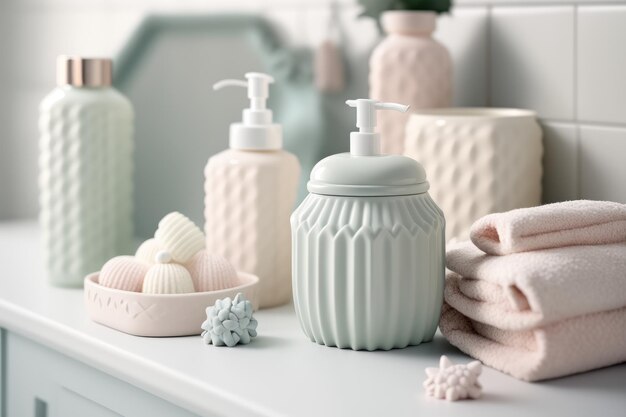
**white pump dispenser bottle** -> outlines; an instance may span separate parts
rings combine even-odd
[[[356,107],[357,131],[350,134],[351,152],[328,156],[316,164],[312,171],[307,187],[310,193],[291,216],[292,235],[294,307],[305,334],[316,343],[358,350],[368,350],[400,348],[431,340],[437,328],[443,299],[445,262],[444,235],[445,220],[441,211],[429,196],[425,170],[416,160],[402,155],[382,154],[380,134],[375,131],[377,109],[406,111],[408,106],[365,99],[346,101],[350,107]]]
[[[355,107],[357,111],[356,120],[356,126],[360,130],[357,132],[351,132],[350,137],[350,153],[354,156],[372,156],[381,154],[380,134],[374,131],[377,124],[376,114],[378,109],[383,109],[394,110],[405,113],[410,106],[394,103],[384,103],[370,99],[357,99],[355,100],[347,100],[346,104],[351,107]]]
[[[230,86],[247,88],[250,107],[243,110],[243,121],[230,126],[230,148],[210,158],[205,170],[205,228],[208,251],[224,256],[239,270],[259,275],[260,281],[260,308],[271,307],[289,302],[291,297],[291,244],[289,218],[295,203],[300,172],[300,165],[296,157],[282,149],[282,127],[272,121],[272,111],[266,108],[266,101],[269,95],[269,84],[274,81],[271,76],[261,73],[246,73],[246,80],[223,80],[214,85],[215,90]]]

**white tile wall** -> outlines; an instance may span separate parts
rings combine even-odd
[[[577,60],[578,75],[577,79],[578,99],[578,119],[584,121],[617,123],[626,124],[626,5],[614,6],[580,7],[578,11],[578,37]]]
[[[435,37],[446,45],[450,51],[454,65],[454,77],[453,81],[454,91],[453,103],[457,106],[486,106],[488,102],[487,92],[488,74],[487,68],[488,56],[488,7],[469,7],[456,9],[450,14],[439,19],[437,31]]]
[[[436,37],[449,46],[455,66],[455,104],[467,106],[514,106],[534,109],[540,114],[545,133],[545,202],[574,198],[607,198],[626,202],[626,174],[623,161],[626,154],[626,21],[626,0],[457,0],[453,13],[440,19]],[[0,67],[0,158],[0,217],[33,217],[37,211],[36,190],[37,162],[37,102],[52,87],[54,58],[59,53],[114,55],[139,20],[146,12],[179,13],[218,11],[260,12],[277,23],[291,46],[313,47],[324,38],[330,0],[239,0],[199,2],[194,0],[56,0],[8,0],[0,2],[0,53],[7,58]],[[360,86],[355,92],[367,92],[367,59],[379,35],[371,19],[356,19],[359,11],[354,0],[339,0],[349,74]]]
[[[81,11],[68,10],[50,11],[45,9],[29,11],[18,10],[13,13],[14,18],[9,21],[12,42],[9,50],[13,59],[9,68],[9,76],[15,82],[28,88],[41,87],[49,88],[55,81],[54,71],[49,71],[58,54],[66,53],[82,55],[95,53],[110,56],[119,49],[140,17],[137,13],[134,19],[129,19],[124,25],[121,21],[124,17],[110,11],[104,15],[93,11]],[[110,30],[113,26],[116,30]]]
[[[575,1],[541,1],[490,0],[489,5],[490,16],[489,51],[489,104],[493,106],[510,106],[530,108],[538,112],[544,131],[544,202],[550,202],[579,198],[602,199],[626,202],[626,115],[626,2],[597,0]],[[463,4],[484,4],[479,1],[464,0]]]
[[[543,164],[544,168],[543,185],[543,201],[547,203],[568,200],[577,199],[579,194],[579,188],[578,184],[579,172],[578,168],[579,152],[577,127],[573,124],[553,123],[547,122],[542,124],[544,136],[544,153]]]
[[[572,120],[574,116],[574,7],[569,6],[553,7],[493,7],[491,23],[491,104],[495,106],[528,108],[537,111],[540,117],[567,120]]]
[[[626,203],[626,128],[588,126],[582,125],[580,129],[580,193],[582,198],[598,200],[608,200]]]
[[[21,90],[11,95],[10,115],[11,119],[8,131],[8,136],[3,140],[9,147],[10,151],[7,155],[3,155],[0,160],[10,172],[6,182],[7,192],[10,199],[7,205],[10,210],[11,217],[22,213],[30,215],[35,214],[38,204],[38,106],[41,99],[40,90],[33,88]],[[7,201],[0,198],[0,205]],[[21,123],[15,123],[18,119]]]

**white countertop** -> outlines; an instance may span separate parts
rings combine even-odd
[[[385,352],[357,352],[316,345],[308,340],[301,331],[291,305],[254,313],[259,322],[259,336],[250,345],[233,348],[220,348],[204,345],[199,337],[167,338],[144,338],[127,335],[92,322],[85,315],[82,290],[53,288],[46,283],[40,260],[37,225],[32,223],[0,223],[0,327],[25,336],[200,415],[259,416],[463,416],[467,415],[496,416],[572,416],[581,415],[626,416],[626,364],[546,382],[532,384],[519,381],[487,367],[481,378],[485,393],[481,400],[450,403],[425,397],[422,387],[425,366],[436,366],[440,355],[447,354],[454,361],[466,362],[470,359],[452,347],[439,334],[433,342],[410,348]]]

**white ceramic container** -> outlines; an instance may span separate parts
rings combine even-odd
[[[432,197],[444,212],[447,220],[446,239],[465,239],[469,237],[469,228],[474,221],[489,213],[506,211],[517,208],[539,205],[541,196],[542,158],[543,151],[541,130],[532,111],[513,109],[481,108],[424,109],[411,116],[406,129],[405,154],[422,162],[430,180]]]
[[[272,123],[271,111],[265,108],[265,100],[268,95],[268,84],[273,80],[265,74],[248,73],[248,81],[228,80],[218,83],[217,87],[231,85],[248,87],[248,96],[251,100],[251,108],[244,110],[243,123],[231,124],[230,137],[230,148],[210,158],[205,170],[205,233],[208,252],[218,254],[229,260],[237,270],[249,272],[260,278],[260,308],[271,307],[289,302],[291,298],[291,241],[289,218],[295,203],[300,173],[300,164],[295,156],[281,149],[282,143],[282,133],[280,125]]]
[[[125,291],[102,286],[98,282],[98,273],[93,273],[84,278],[84,297],[86,309],[89,316],[93,321],[132,335],[159,337],[196,335],[202,333],[201,324],[206,318],[206,308],[214,304],[216,300],[227,297],[234,298],[240,291],[252,303],[254,310],[258,309],[259,304],[258,289],[258,278],[254,275],[243,273],[238,273],[239,285],[231,288],[217,291],[188,293],[182,294],[149,294],[138,292]]]
[[[128,254],[133,249],[132,190],[133,111],[131,103],[121,94],[111,87],[111,61],[106,59],[88,59],[59,57],[58,86],[41,102],[39,123],[40,131],[40,220],[42,232],[44,264],[50,283],[62,286],[82,286],[84,275],[100,269],[107,260],[121,254]]]
[[[423,108],[442,107],[450,106],[452,97],[452,62],[448,51],[444,45],[433,39],[432,34],[436,27],[436,12],[395,10],[384,12],[381,17],[381,24],[388,36],[374,49],[370,59],[370,72],[369,77],[370,97],[382,101],[391,101],[408,104],[413,111]],[[381,145],[383,153],[402,154],[404,147],[404,134],[406,122],[410,115],[393,112],[386,112],[380,115],[379,130],[384,138]]]
[[[319,162],[312,171],[308,187],[310,193],[291,217],[293,249],[293,287],[295,309],[305,334],[314,342],[336,347],[368,350],[400,348],[431,340],[437,328],[442,302],[444,278],[444,217],[429,195],[425,172],[419,163],[405,156],[379,154],[378,133],[373,133],[375,108],[386,106],[371,100],[357,100],[349,104],[360,106],[357,125],[362,131],[351,133],[351,152],[328,157]]]

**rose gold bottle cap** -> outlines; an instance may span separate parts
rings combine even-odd
[[[107,58],[85,58],[60,55],[57,59],[57,86],[70,85],[80,87],[102,87],[111,85],[112,75],[112,60]]]

